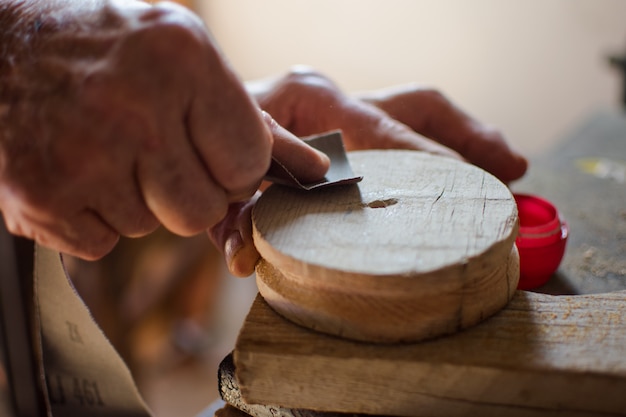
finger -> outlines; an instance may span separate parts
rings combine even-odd
[[[374,106],[355,100],[349,100],[344,103],[342,109],[335,114],[340,118],[332,122],[343,130],[347,149],[403,149],[418,150],[457,159],[463,159],[458,153],[434,141],[419,134],[404,124],[392,118],[387,114]]]
[[[259,110],[230,69],[224,65],[215,70],[215,74],[208,74],[200,81],[199,92],[193,100],[187,121],[193,144],[215,182],[226,191],[229,195],[248,198],[255,192],[271,161],[272,136],[268,127],[264,121]],[[221,60],[214,60],[213,67],[221,65]],[[237,198],[231,197],[231,201]]]
[[[25,213],[22,209],[19,213],[3,212],[7,229],[10,233],[31,239],[41,245],[63,253],[87,260],[97,260],[110,252],[119,240],[119,234],[110,227],[94,212],[90,210],[83,210],[69,217],[42,215],[38,213]]]
[[[141,196],[141,191],[137,183],[127,179],[133,177],[132,173],[127,178],[109,181],[109,187],[105,186],[107,193],[100,193],[97,198],[92,207],[95,212],[99,214],[103,221],[122,236],[131,237],[141,237],[151,233],[157,229],[160,224],[158,220],[149,209]]]
[[[210,238],[216,246],[224,255],[230,273],[239,277],[244,277],[252,274],[260,256],[255,247],[252,236],[252,230],[251,211],[261,193],[256,193],[254,197],[248,201],[234,203],[229,206],[228,212],[224,219],[207,231]]]
[[[467,155],[468,160],[474,164],[492,173],[501,180],[506,183],[516,180],[523,176],[527,170],[528,166],[528,160],[523,156],[509,146],[500,132],[491,127],[476,122],[467,127],[467,138],[465,142],[465,146],[462,152]],[[459,136],[463,133],[459,132]]]
[[[209,173],[182,133],[171,129],[173,133],[166,139],[161,140],[159,144],[143,153],[137,163],[136,176],[146,205],[158,220],[169,230],[183,236],[193,235],[215,224],[227,213],[227,199],[225,191],[213,181]]]
[[[519,178],[525,173],[528,164],[526,159],[508,145],[501,134],[494,129],[480,123],[461,110],[436,90],[412,87],[390,90],[384,90],[365,99],[371,102],[394,118],[407,125],[417,132],[435,140],[444,145],[458,152],[469,161],[491,172],[502,180],[506,182]]]
[[[330,167],[330,160],[328,156],[307,144],[281,126],[267,113],[263,112],[264,119],[269,128],[272,135],[274,143],[272,151],[272,156],[280,162],[286,168],[302,183],[311,183],[322,179]]]

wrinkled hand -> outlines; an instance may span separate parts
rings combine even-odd
[[[355,97],[344,94],[331,80],[319,73],[306,68],[297,68],[283,77],[250,84],[249,88],[262,108],[271,114],[277,122],[296,135],[304,136],[341,128],[347,150],[389,148],[423,150],[432,153],[466,160],[492,173],[506,183],[516,179],[525,173],[527,166],[526,159],[511,149],[498,131],[473,119],[435,90],[410,86],[387,89],[363,94]],[[209,232],[217,247],[224,248],[226,260],[232,274],[246,276],[252,273],[259,256],[254,247],[252,239],[250,214],[254,200],[230,207],[229,213],[223,222]]]
[[[203,231],[225,217],[229,203],[245,200],[256,192],[270,162],[271,151],[288,155],[288,165],[303,175],[319,180],[328,168],[328,158],[316,153],[262,112],[226,63],[200,20],[186,9],[166,2],[153,6],[137,1],[82,2],[68,1],[51,2],[6,0],[0,13],[0,41],[4,48],[0,71],[0,207],[9,231],[69,254],[93,260],[109,252],[121,235],[134,237],[148,234],[161,224],[177,234],[188,235]],[[289,160],[308,159],[312,164],[302,169]]]
[[[414,149],[447,156],[462,158],[490,172],[506,183],[523,176],[527,166],[526,159],[512,150],[498,131],[475,120],[458,108],[438,91],[414,86],[403,86],[360,94],[355,97],[344,94],[332,81],[323,75],[306,67],[298,67],[284,77],[251,84],[250,89],[263,109],[270,113],[276,121],[297,136],[304,136],[335,129],[342,129],[347,150],[366,149]]]

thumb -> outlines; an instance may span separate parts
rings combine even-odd
[[[279,161],[282,165],[302,183],[311,183],[322,179],[330,167],[330,161],[328,156],[312,147],[281,126],[267,113],[263,111],[263,116],[266,123],[269,127],[274,140],[272,151],[272,157]]]
[[[258,191],[249,201],[230,203],[226,217],[207,231],[209,237],[219,251],[223,253],[227,266],[231,274],[240,277],[245,277],[251,275],[260,256],[256,250],[253,242],[252,231],[251,211],[256,201],[260,195]]]
[[[251,212],[256,200],[261,196],[259,191],[250,200],[231,203],[224,219],[206,232],[215,245],[224,255],[229,271],[236,276],[244,277],[253,273],[256,264],[260,256],[256,250],[252,236],[252,229]],[[323,178],[330,166],[330,160],[326,155],[310,146],[275,122],[269,114],[263,112],[263,117],[272,134],[274,142],[272,155],[300,181],[304,183],[314,182]]]

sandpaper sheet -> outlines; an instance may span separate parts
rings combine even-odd
[[[303,184],[277,159],[273,158],[270,168],[265,178],[270,181],[275,183],[305,190],[311,190],[335,185],[350,184],[361,181],[362,177],[354,174],[347,158],[343,142],[341,131],[333,131],[324,134],[303,138],[306,143],[327,155],[331,162],[330,167],[324,179],[318,182],[307,184]]]

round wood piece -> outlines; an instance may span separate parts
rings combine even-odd
[[[519,261],[514,244],[518,223],[516,204],[508,188],[489,173],[463,162],[414,151],[376,150],[349,153],[349,159],[355,174],[365,177],[360,184],[309,191],[273,186],[264,192],[253,210],[254,242],[263,259],[257,267],[257,281],[260,293],[275,310],[289,319],[310,328],[353,339],[378,342],[414,341],[453,332],[478,323],[504,307],[516,289],[519,273]]]

